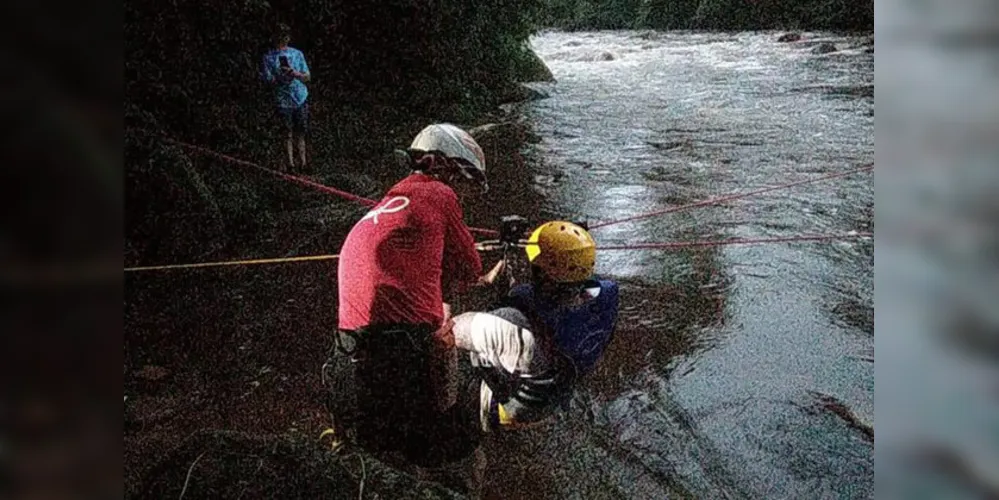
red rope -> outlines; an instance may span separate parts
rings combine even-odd
[[[734,194],[670,208],[653,212],[633,216],[621,219],[590,225],[590,230],[612,225],[656,216],[698,207],[718,204],[724,202],[773,191],[821,181],[850,175],[864,171],[873,170],[874,166],[871,164],[866,166],[848,171],[824,176],[761,189],[744,193]]]
[[[203,147],[190,144],[168,138],[163,138],[164,141],[183,147],[236,164],[250,167],[279,177],[290,181],[299,183],[327,193],[336,195],[352,201],[360,203],[367,206],[373,206],[377,204],[377,201],[359,196],[309,180],[305,178],[270,169],[257,164],[220,153],[214,151]]]
[[[598,246],[598,251],[613,250],[665,249],[693,247],[702,247],[747,244],[755,244],[789,242],[808,241],[818,241],[855,238],[873,237],[873,233],[867,232],[839,235],[807,235],[787,237],[767,238],[759,238],[753,239],[747,238],[723,240],[708,240],[681,242],[639,243],[624,245]]]
[[[873,170],[874,166],[870,165],[848,171],[823,176],[742,193],[719,197],[648,213],[611,221],[590,225],[590,230],[612,225],[656,216],[703,206],[712,205],[763,193],[850,175],[865,171]],[[202,147],[165,137],[161,137],[164,141],[236,164],[253,168],[279,177],[294,182],[368,206],[377,205],[377,201],[349,193],[305,178],[284,173]],[[469,227],[469,232],[496,237],[500,234],[497,230]],[[662,243],[654,245],[668,245],[656,248],[670,248],[680,246],[699,246],[699,242],[682,243]],[[630,249],[622,247],[602,247],[602,249]]]
[[[326,193],[335,195],[368,206],[375,206],[378,201],[360,196],[344,191],[301,177],[285,173],[264,167],[258,164],[243,160],[199,146],[193,145],[169,138],[161,137],[164,141],[207,155],[212,156],[236,164],[253,168],[279,177],[283,179],[298,183]],[[498,235],[498,231],[487,229],[468,227],[469,231],[473,233],[493,236]]]
[[[480,228],[472,227],[468,227],[469,232],[475,234],[479,234],[489,236],[499,236],[499,232],[495,230]]]

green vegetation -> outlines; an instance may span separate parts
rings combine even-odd
[[[282,9],[262,0],[205,4],[183,0],[172,2],[133,2],[126,4],[126,102],[184,129],[188,133],[206,135],[243,117],[243,113],[266,109],[270,97],[258,80],[260,55],[269,48],[269,29],[280,20],[293,26],[292,45],[304,51],[313,71],[312,90],[327,98],[341,98],[335,103],[343,108],[370,105],[397,109],[397,114],[433,115],[458,102],[470,113],[490,104],[491,93],[519,78],[538,3],[530,1],[466,2],[455,0],[430,4],[423,2],[360,3],[317,0],[290,3]]]
[[[133,258],[144,262],[195,258],[204,254],[203,245],[174,242],[177,231],[194,226],[200,229],[199,241],[218,240],[235,228],[269,223],[277,212],[336,201],[313,196],[240,167],[227,166],[162,143],[157,137],[170,137],[273,167],[281,155],[273,115],[273,97],[259,78],[261,55],[270,48],[271,30],[278,21],[292,26],[292,45],[304,52],[312,73],[309,98],[311,113],[310,153],[321,182],[333,174],[370,171],[371,164],[383,161],[392,148],[403,145],[427,122],[442,120],[468,125],[496,106],[517,82],[538,79],[537,61],[527,44],[540,3],[534,0],[407,2],[352,2],[337,0],[203,2],[176,0],[168,2],[129,2],[125,3],[126,241]]]
[[[269,48],[271,28],[280,21],[293,27],[292,44],[304,52],[312,70],[310,153],[318,180],[349,189],[352,183],[368,187],[362,195],[375,196],[383,186],[370,180],[393,148],[402,145],[430,121],[449,121],[467,125],[477,124],[502,101],[517,98],[517,82],[551,79],[551,75],[528,47],[528,38],[539,26],[578,29],[650,28],[655,29],[870,29],[874,23],[872,0],[546,0],[349,2],[344,0],[241,0],[234,2],[171,1],[125,3],[125,68],[126,262],[199,258],[233,234],[233,229],[272,224],[277,213],[334,202],[238,167],[226,166],[165,144],[157,138],[171,137],[272,167],[281,156],[270,93],[258,76],[261,55]],[[365,172],[371,177],[355,179],[355,172]]]
[[[845,31],[873,31],[874,0],[545,0],[538,19],[541,26],[571,30],[606,29],[703,29],[708,30],[815,29]]]

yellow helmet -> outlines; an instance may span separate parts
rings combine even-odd
[[[583,281],[591,277],[595,266],[596,245],[591,235],[583,228],[578,225],[564,221],[553,221],[542,225],[535,229],[530,236],[526,250],[528,260],[534,265],[538,266],[548,277],[557,282],[568,283]]]

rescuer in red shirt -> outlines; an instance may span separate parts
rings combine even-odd
[[[333,394],[335,421],[333,430],[341,432],[348,427],[355,429],[358,443],[372,451],[399,452],[410,464],[434,466],[448,459],[432,451],[443,430],[435,364],[435,334],[442,330],[445,320],[444,289],[489,283],[502,268],[502,261],[487,275],[482,277],[482,264],[472,236],[465,224],[458,194],[477,184],[484,192],[486,188],[485,161],[481,148],[469,134],[452,124],[433,124],[420,131],[407,152],[414,172],[391,188],[379,203],[354,225],[341,248],[338,265],[339,313],[335,350],[323,375]]]

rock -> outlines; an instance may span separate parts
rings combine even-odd
[[[535,175],[534,180],[535,184],[544,187],[550,187],[555,185],[557,181],[556,177],[552,175]]]
[[[617,58],[610,52],[606,51],[603,51],[597,58],[597,60],[604,61],[611,61]]]
[[[861,417],[848,407],[843,402],[832,396],[812,391],[809,391],[813,397],[817,400],[818,407],[835,415],[848,425],[861,433],[870,442],[874,442],[874,430],[873,423]]]
[[[663,142],[651,141],[644,141],[649,145],[653,147],[658,150],[668,151],[676,149],[684,146],[689,145],[689,141],[667,141]]]
[[[794,42],[800,41],[802,37],[800,33],[786,33],[777,38],[777,42],[783,43]]]
[[[833,44],[828,42],[824,42],[819,44],[812,48],[812,54],[826,54],[835,52],[839,49]]]
[[[503,154],[511,150],[518,149],[525,143],[535,144],[541,141],[541,137],[530,130],[529,126],[523,122],[512,122],[493,123],[480,126],[469,129],[469,133],[473,136],[483,149],[487,157]]]
[[[517,81],[522,83],[537,82],[554,82],[555,79],[551,71],[540,57],[529,47],[524,47],[517,72]]]
[[[537,90],[522,84],[517,84],[498,91],[497,104],[503,104],[517,102],[524,102],[544,99],[550,97],[547,93]]]
[[[468,131],[477,141],[496,142],[512,142],[521,141],[529,143],[537,143],[541,141],[541,137],[533,132],[526,123],[518,122],[505,122],[482,125],[471,129]]]

